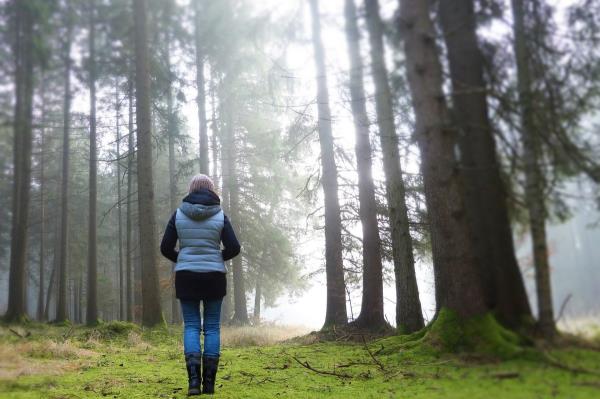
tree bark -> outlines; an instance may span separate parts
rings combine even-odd
[[[41,101],[41,116],[40,139],[40,174],[39,178],[40,186],[40,237],[39,260],[39,285],[36,318],[39,321],[44,321],[44,306],[45,286],[45,256],[46,250],[45,246],[46,242],[46,236],[45,189],[45,159],[44,155],[45,139],[46,105],[46,82],[43,69],[42,69],[40,80],[41,87],[40,91]]]
[[[262,290],[260,276],[257,280],[255,290],[255,295],[253,315],[254,323],[258,324],[260,323],[261,311],[261,302]]]
[[[56,321],[61,322],[68,319],[67,294],[68,239],[68,232],[69,172],[70,127],[71,99],[72,95],[70,86],[71,70],[72,66],[71,51],[73,24],[74,19],[71,1],[67,0],[66,6],[67,10],[66,33],[64,51],[64,94],[63,117],[63,140],[62,163],[61,196],[61,204],[60,241],[58,271],[58,292],[56,316]]]
[[[200,0],[193,0],[194,8],[194,29],[195,49],[196,71],[197,100],[199,127],[199,159],[200,173],[208,175],[209,173],[208,139],[207,130],[205,90],[204,65],[204,58],[202,42],[202,36],[201,31],[202,23],[201,19],[202,13]]]
[[[126,278],[126,321],[133,322],[133,307],[134,303],[133,296],[133,278],[132,257],[133,253],[132,220],[132,203],[131,198],[133,194],[133,184],[134,150],[135,152],[134,144],[133,111],[133,87],[134,81],[133,68],[131,68],[128,79],[128,144],[127,167],[127,202],[126,225],[126,256],[125,260]]]
[[[118,279],[119,287],[119,320],[125,320],[126,316],[124,267],[123,262],[123,246],[122,211],[121,165],[121,144],[120,121],[120,112],[121,104],[119,96],[119,83],[117,78],[115,81],[115,113],[116,147],[116,159],[117,177],[116,181],[117,189],[117,219],[118,239],[118,265],[119,275]]]
[[[408,208],[406,204],[406,191],[403,179],[399,149],[399,144],[394,121],[394,115],[387,69],[385,63],[385,52],[383,42],[383,26],[379,12],[379,4],[377,0],[365,0],[366,21],[369,34],[372,76],[375,86],[375,96],[377,120],[382,151],[386,186],[386,197],[388,208],[396,286],[396,322],[399,330],[410,333],[421,329],[424,325],[416,277],[414,256],[408,216]],[[377,287],[383,284],[377,281]]]
[[[237,233],[240,234],[239,222],[241,218],[239,207],[239,184],[237,180],[236,161],[237,156],[235,145],[235,132],[233,116],[232,96],[229,96],[226,106],[226,119],[225,130],[227,145],[226,147],[227,151],[226,162],[228,163],[227,170],[229,175],[228,180],[229,210],[232,225]],[[234,296],[233,316],[231,321],[235,324],[249,324],[247,307],[244,272],[243,267],[242,256],[237,256],[231,260]]]
[[[229,163],[228,161],[229,157],[227,145],[229,145],[227,137],[221,136],[221,171],[222,181],[221,204],[225,212],[225,213],[229,214]],[[230,288],[232,279],[232,273],[231,271],[232,267],[230,260],[227,275],[227,289],[228,293],[223,300],[223,307],[221,311],[221,321],[224,323],[230,323],[233,315],[233,293]],[[223,101],[223,93],[220,93],[220,99],[219,103],[220,107],[220,116],[223,116],[224,99]],[[222,127],[221,132],[226,131]]]
[[[46,294],[46,300],[44,308],[43,320],[49,320],[50,304],[55,288],[56,274],[58,261],[57,258],[57,245],[55,245],[55,251],[53,261],[53,265],[49,280],[48,287]]]
[[[362,226],[363,284],[363,296],[360,316],[356,321],[357,325],[361,325],[370,329],[376,329],[387,325],[383,311],[383,291],[381,245],[377,215],[374,184],[372,174],[372,153],[369,135],[369,120],[367,112],[363,79],[363,67],[360,52],[360,34],[358,29],[356,11],[354,0],[345,0],[345,25],[350,63],[350,83],[351,107],[354,121],[356,142],[355,151],[357,162],[359,201],[359,214]]]
[[[178,202],[176,174],[175,153],[175,137],[177,134],[177,126],[173,109],[172,76],[170,53],[171,34],[170,30],[173,22],[171,18],[173,5],[172,0],[165,1],[164,20],[163,24],[165,32],[164,49],[168,83],[166,96],[167,104],[167,125],[168,149],[169,161],[168,159],[169,175],[169,190],[170,206],[172,210],[177,209]],[[175,293],[174,285],[172,285],[170,291],[171,315],[171,322],[176,325],[182,321],[179,312],[179,305]]]
[[[20,0],[14,4],[15,8],[16,38],[14,46],[15,64],[15,112],[13,125],[14,133],[14,177],[12,205],[12,226],[8,305],[5,318],[10,321],[19,321],[26,318],[27,308],[27,229],[29,214],[31,166],[32,130],[33,63],[34,44],[33,39],[33,29],[34,19],[32,5]]]
[[[212,156],[212,160],[213,168],[212,177],[214,182],[218,187],[219,177],[219,152],[218,141],[219,131],[217,123],[216,105],[215,90],[215,77],[213,76],[215,73],[214,69],[211,68],[211,83],[210,81],[211,109],[212,114],[211,117],[211,134]]]
[[[156,249],[157,245],[155,229],[154,194],[152,164],[152,134],[151,129],[149,60],[147,38],[147,4],[146,0],[134,0],[135,43],[136,85],[136,115],[138,138],[138,155],[137,160],[138,182],[139,235],[141,256],[142,274],[142,325],[147,326],[154,326],[163,323],[157,268]]]
[[[91,326],[97,324],[98,320],[97,287],[97,144],[96,121],[96,87],[95,22],[95,0],[90,0],[89,50],[89,79],[90,101],[90,131],[89,154],[89,196],[88,245],[87,296],[86,319],[86,325]]]
[[[545,223],[547,215],[544,192],[545,179],[540,164],[540,144],[539,135],[544,133],[538,132],[534,117],[534,113],[532,88],[533,80],[529,62],[527,29],[525,24],[526,12],[525,5],[522,0],[512,0],[514,49],[517,68],[517,80],[521,121],[521,139],[523,150],[523,160],[525,176],[525,205],[528,212],[534,262],[538,312],[538,324],[541,334],[547,339],[552,339],[556,333],[554,318],[550,273]]]
[[[445,308],[454,312],[463,319],[484,314],[487,310],[475,249],[472,240],[466,215],[464,200],[464,193],[455,155],[456,134],[450,127],[448,111],[442,87],[443,83],[442,72],[435,39],[435,31],[429,15],[429,3],[418,0],[400,0],[400,12],[399,25],[404,41],[407,64],[407,73],[416,119],[416,136],[421,154],[421,165],[430,224],[436,291],[436,302],[438,310]]]
[[[509,327],[514,328],[521,326],[524,321],[531,318],[531,312],[524,284],[516,258],[507,205],[507,195],[500,173],[492,127],[489,118],[483,67],[483,58],[478,43],[473,0],[441,0],[439,4],[439,16],[446,44],[452,87],[453,110],[454,122],[459,129],[460,163],[465,182],[467,216],[474,233],[473,239],[476,247],[489,308],[493,310],[499,320]]]
[[[327,299],[325,320],[323,328],[347,325],[347,316],[342,252],[340,208],[338,194],[337,169],[334,152],[334,145],[331,122],[331,115],[327,83],[327,74],[325,64],[325,55],[322,43],[318,0],[309,0],[312,18],[312,39],[317,79],[318,129],[321,154],[322,182],[325,210],[325,263],[327,286]]]

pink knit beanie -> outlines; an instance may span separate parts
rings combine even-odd
[[[208,189],[214,192],[214,184],[211,178],[204,174],[197,174],[191,179],[189,187],[189,193],[196,192],[203,188]]]

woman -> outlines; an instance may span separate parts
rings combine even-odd
[[[200,174],[193,177],[190,183],[189,192],[171,218],[166,228],[161,245],[161,253],[175,264],[175,283],[176,297],[180,300],[184,324],[183,342],[189,384],[188,395],[199,395],[201,382],[203,394],[213,394],[220,353],[220,316],[222,300],[226,293],[226,268],[224,262],[238,255],[240,251],[240,246],[230,222],[221,209],[219,196],[214,192],[214,184],[208,176]],[[204,353],[200,344],[200,331],[202,327],[199,301],[203,302]],[[179,239],[179,253],[175,248]],[[221,251],[221,242],[224,247]]]

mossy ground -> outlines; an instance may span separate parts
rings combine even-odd
[[[423,334],[390,337],[371,342],[367,351],[363,343],[307,343],[300,340],[284,343],[274,343],[264,340],[265,327],[254,335],[258,338],[235,339],[224,343],[215,398],[499,398],[600,398],[600,378],[594,375],[574,373],[517,356],[511,360],[498,361],[493,358],[446,354],[432,350],[418,350],[405,343],[422,341]],[[0,398],[185,398],[186,375],[182,359],[180,329],[143,330],[133,325],[109,323],[93,329],[81,327],[29,325],[25,327],[13,327],[14,333],[5,326],[0,328]],[[563,348],[552,353],[554,357],[574,366],[600,370],[600,352],[573,348]],[[297,361],[306,362],[315,369],[339,374],[339,376],[319,374],[300,365]],[[224,331],[224,335],[235,336],[240,334]],[[245,336],[253,334],[248,328]],[[257,342],[264,346],[252,346]]]

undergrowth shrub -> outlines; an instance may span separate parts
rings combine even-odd
[[[108,340],[117,338],[121,338],[125,339],[129,336],[130,332],[134,332],[139,333],[141,329],[138,325],[130,322],[120,321],[112,321],[110,322],[102,322],[97,326],[89,330],[84,333],[84,338],[98,340]]]

